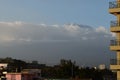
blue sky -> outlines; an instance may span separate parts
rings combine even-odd
[[[71,23],[84,24],[89,25],[95,27],[102,26],[109,27],[109,21],[112,19],[114,19],[113,16],[109,15],[108,11],[108,7],[109,1],[107,0],[72,0],[28,0],[11,0],[0,0],[0,12],[1,10],[0,17],[0,21],[20,21],[32,23],[36,23],[53,24],[66,24]]]
[[[111,33],[109,30],[110,21],[115,20],[115,16],[111,15],[108,11],[109,5],[109,1],[105,0],[0,0],[0,49],[1,57],[11,57],[26,60],[37,60],[41,63],[52,64],[58,64],[59,60],[62,59],[70,59],[74,60],[80,65],[89,65],[96,66],[94,65],[104,64],[109,65],[110,58],[112,58],[111,53],[112,53],[109,49],[110,40],[114,38],[115,34]]]

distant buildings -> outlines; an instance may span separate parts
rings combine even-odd
[[[6,76],[7,73],[7,68],[8,64],[6,63],[0,63],[0,80],[6,80],[5,74]]]
[[[111,63],[110,68],[112,71],[116,72],[117,76],[117,80],[120,80],[120,0],[115,0],[117,1],[109,2],[109,13],[114,15],[115,17],[116,15],[116,20],[115,21],[111,21],[110,27],[111,25],[110,30],[110,31],[116,33],[116,39],[112,40],[111,41],[110,50],[115,51],[116,51],[116,59],[111,59]]]
[[[100,66],[99,64],[99,69],[102,70],[104,70],[106,68],[105,65],[106,64],[101,64]]]
[[[16,71],[14,72],[8,72],[8,69],[9,67],[7,63],[0,63],[0,80],[40,80],[41,78],[41,69],[32,69],[34,68],[30,69],[22,69],[19,73],[16,67]]]
[[[0,63],[0,67],[7,68],[8,64],[9,63]]]

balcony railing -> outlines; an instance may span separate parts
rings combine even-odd
[[[109,6],[110,10],[112,8],[120,8],[120,3],[116,2],[118,1],[112,1],[114,2],[109,2]]]
[[[111,46],[120,46],[120,40],[111,40],[110,43]]]
[[[120,65],[120,60],[114,59],[110,59],[110,64],[113,65]]]
[[[120,23],[117,21],[111,21],[110,23],[111,27],[113,27],[120,26]]]

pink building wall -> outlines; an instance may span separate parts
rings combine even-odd
[[[7,80],[21,80],[21,74],[19,73],[14,73],[16,74],[10,73],[12,74],[6,74],[6,76]]]
[[[7,73],[6,76],[7,80],[33,80],[34,75],[32,74],[28,74],[16,73]]]

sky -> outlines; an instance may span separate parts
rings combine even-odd
[[[61,58],[62,59],[71,59],[72,61],[76,61],[78,65],[82,66],[84,65],[95,66],[100,64],[104,64],[109,65],[110,58],[113,58],[113,52],[109,50],[109,44],[110,40],[115,38],[115,34],[111,33],[109,30],[110,22],[111,20],[115,20],[115,16],[111,15],[108,11],[109,5],[109,1],[105,0],[0,0],[0,52],[1,56],[0,57],[10,57],[25,60],[27,61],[32,60],[36,60],[40,62],[41,63],[43,63],[51,65],[58,64]]]

